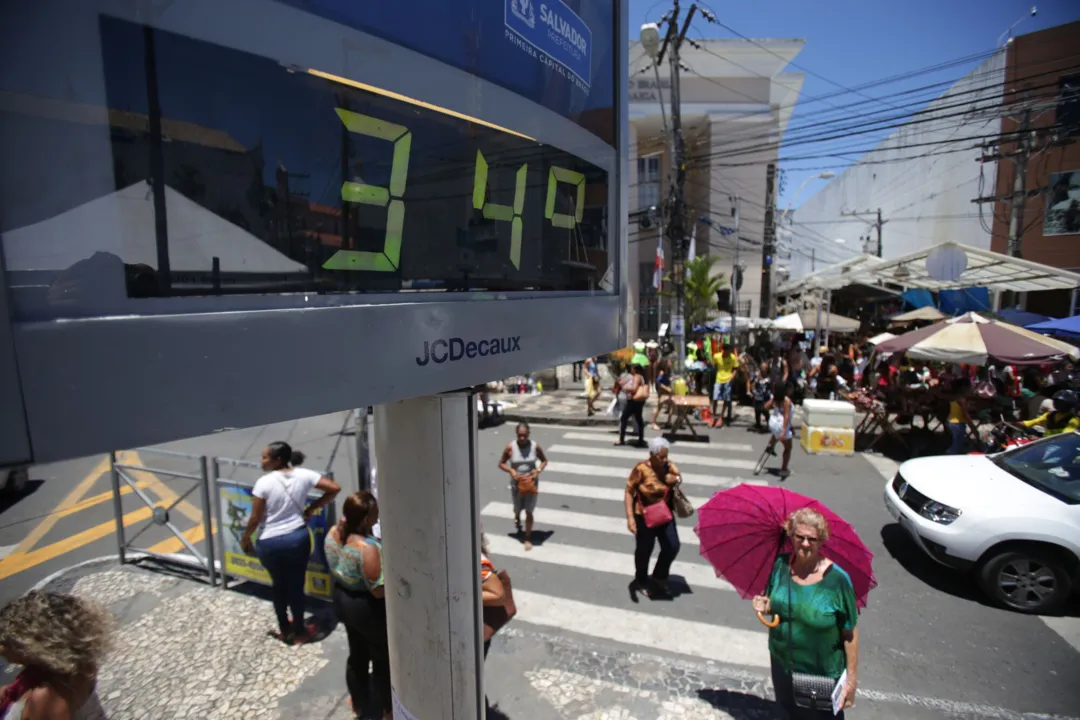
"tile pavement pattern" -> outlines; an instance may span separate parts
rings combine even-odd
[[[118,617],[117,644],[99,675],[98,693],[104,716],[112,720],[141,720],[147,718],[270,720],[300,718],[343,720],[351,718],[344,686],[345,640],[342,631],[331,632],[323,641],[296,648],[287,647],[266,635],[273,622],[269,602],[239,592],[214,589],[193,580],[130,566],[118,569],[112,563],[74,570],[50,583],[46,589],[83,596],[108,606]],[[716,719],[779,720],[766,680],[710,677],[710,664],[697,665],[631,653],[604,651],[562,638],[511,627],[498,635],[491,650],[504,680],[508,669],[517,688],[529,688],[536,712],[515,713],[513,718],[618,718],[711,720]],[[523,646],[544,648],[540,655],[516,652]],[[508,718],[493,706],[489,718]],[[514,668],[514,657],[527,657],[523,666]]]

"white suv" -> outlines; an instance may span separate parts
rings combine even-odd
[[[961,570],[973,569],[979,584],[990,597],[1005,607],[1028,613],[1045,613],[1060,607],[1080,584],[1080,433],[1066,433],[993,455],[966,455],[919,458],[905,462],[885,488],[885,508],[927,555],[941,564]]]

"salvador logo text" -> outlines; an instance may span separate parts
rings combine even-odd
[[[424,342],[423,352],[415,358],[417,365],[422,367],[427,365],[431,362],[438,364],[493,355],[505,354],[520,351],[520,336],[511,336],[500,338],[493,338],[489,340],[467,341],[459,337],[443,338]]]

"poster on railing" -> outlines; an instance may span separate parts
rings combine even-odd
[[[269,575],[256,555],[247,555],[241,547],[241,539],[247,526],[252,508],[252,485],[219,483],[217,487],[223,530],[219,535],[223,548],[223,572],[230,576],[269,585],[270,581]],[[333,524],[329,509],[323,506],[308,519],[307,527],[311,541],[312,550],[308,563],[305,582],[305,592],[309,595],[329,598],[331,591],[331,578],[324,552],[324,542],[326,533]],[[258,531],[253,538],[257,547],[258,541]],[[309,496],[313,501],[316,496]]]

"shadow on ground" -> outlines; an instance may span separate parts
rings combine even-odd
[[[735,720],[761,720],[784,717],[782,710],[774,701],[764,699],[755,695],[734,691],[714,689],[700,689],[696,692],[700,699],[718,710],[722,711]]]
[[[330,601],[310,596],[306,596],[305,609],[306,624],[310,626],[314,625],[318,630],[310,642],[320,642],[332,634],[339,624]],[[273,600],[271,587],[248,581],[243,581],[230,586],[229,590],[265,601],[268,605],[272,605]],[[273,623],[272,610],[268,620],[268,629]]]
[[[12,491],[0,493],[0,514],[4,513],[14,506],[34,493],[45,483],[41,480],[29,480],[21,491],[16,492]],[[42,515],[40,516],[20,521],[21,522],[31,522],[46,516]]]

